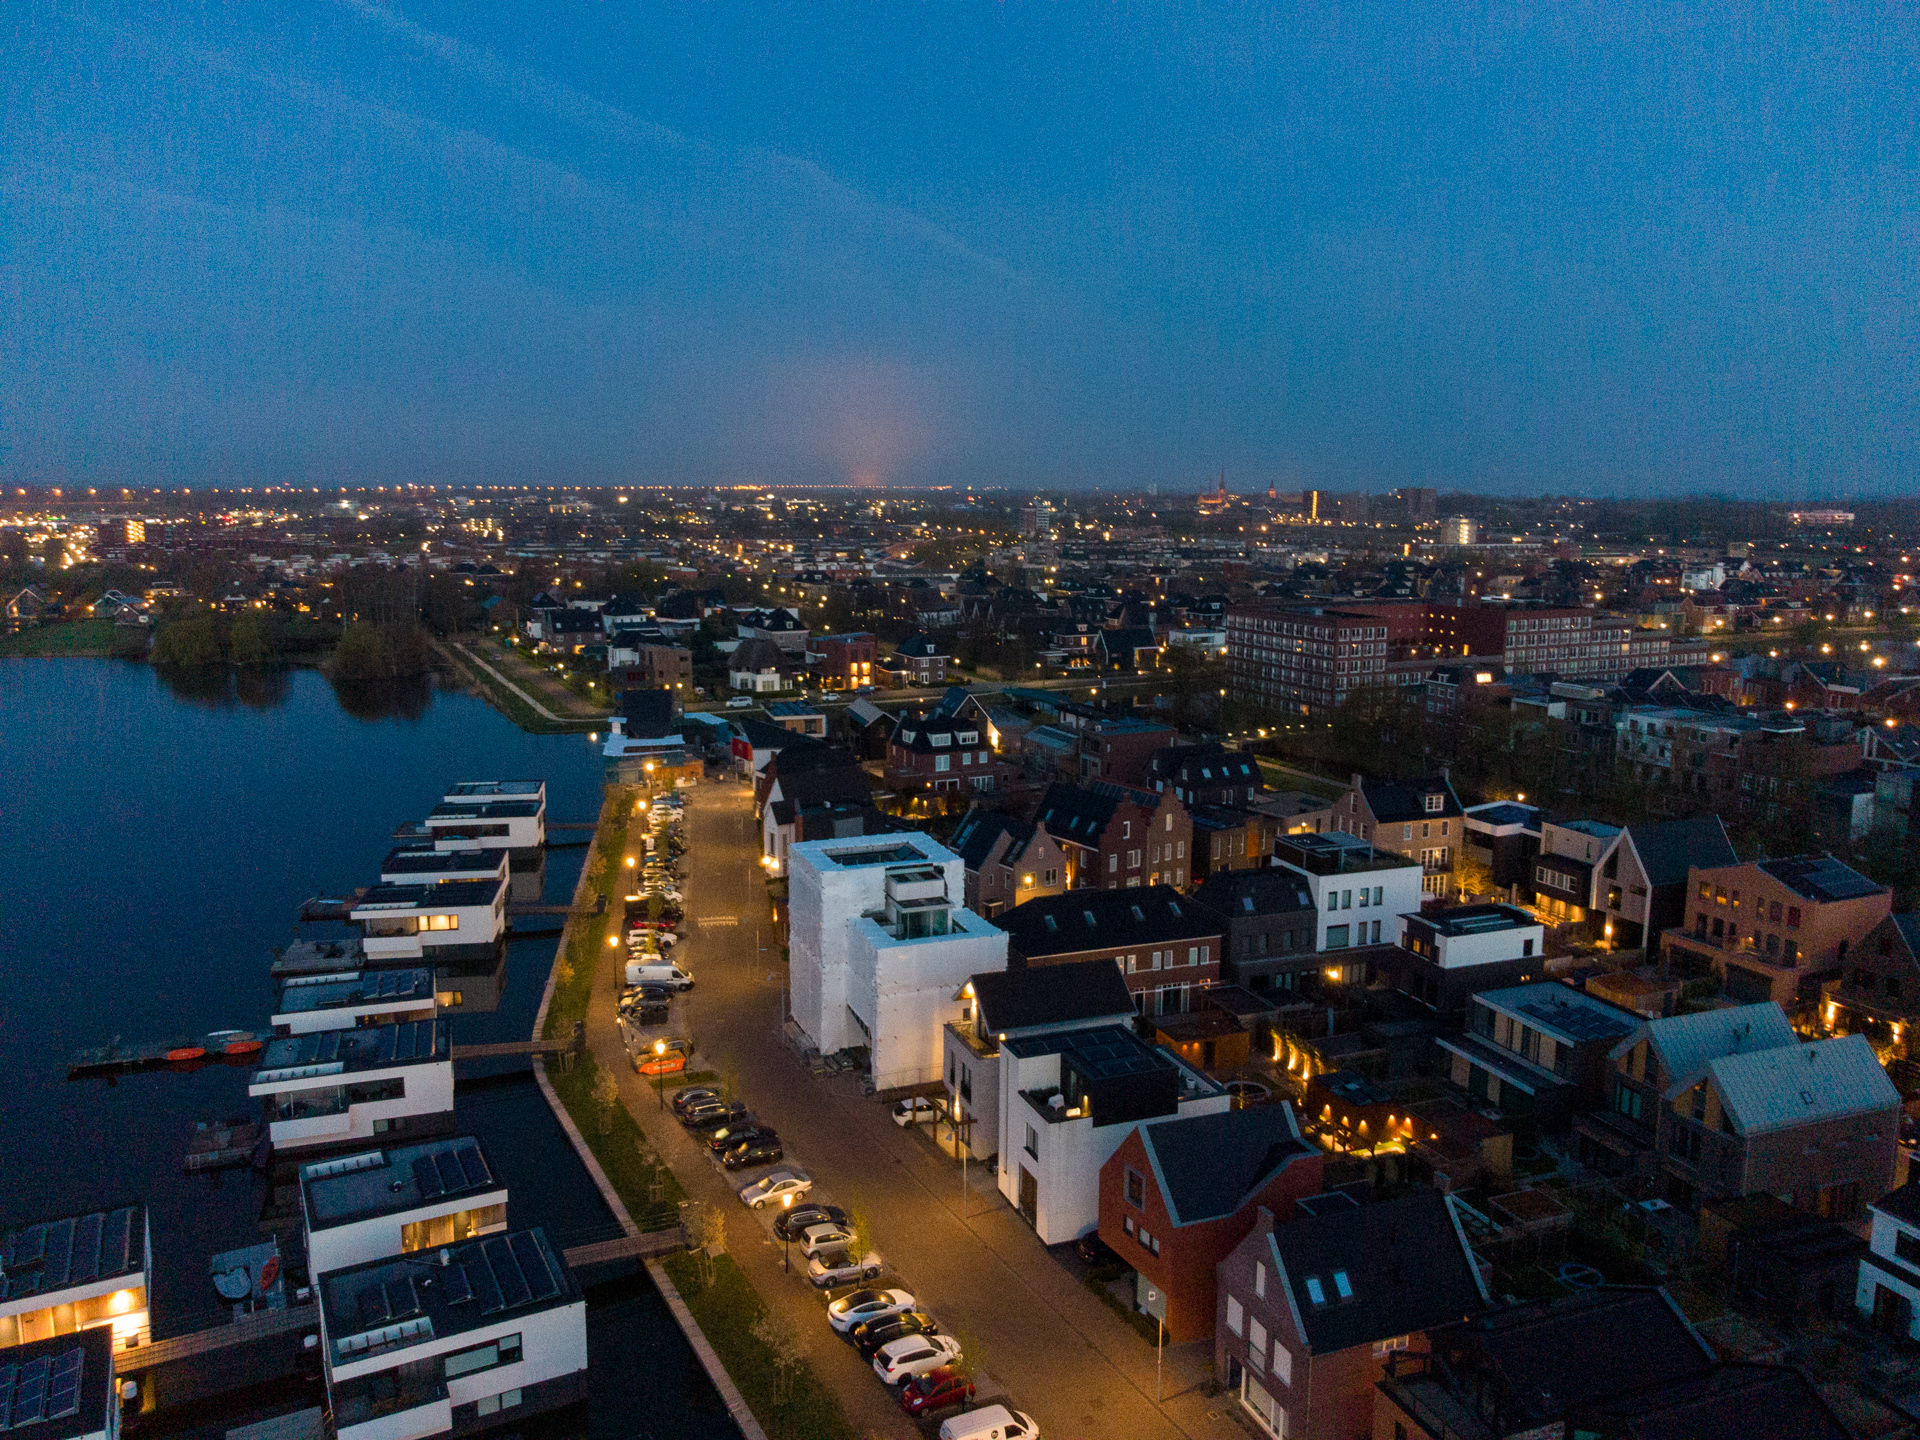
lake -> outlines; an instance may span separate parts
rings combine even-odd
[[[0,1119],[0,1225],[136,1201],[149,1205],[156,1253],[152,1306],[156,1337],[219,1323],[223,1313],[206,1275],[211,1253],[256,1242],[263,1187],[249,1170],[189,1178],[181,1164],[195,1120],[254,1115],[245,1069],[223,1067],[80,1082],[64,1079],[72,1052],[120,1036],[130,1041],[265,1027],[273,1000],[269,952],[297,937],[300,903],[374,882],[396,826],[423,818],[455,779],[544,778],[551,821],[592,821],[599,811],[602,763],[585,736],[529,736],[478,698],[433,684],[341,696],[315,671],[216,672],[171,682],[147,665],[101,660],[0,660],[0,1066],[6,1100]],[[480,1135],[510,1181],[513,1223],[542,1223],[562,1247],[618,1232],[523,1066],[460,1091],[461,1128]],[[613,1400],[594,1406],[594,1433],[735,1434],[696,1367],[663,1304],[644,1281],[594,1317],[596,1395],[603,1392],[599,1349],[618,1343],[673,1378],[636,1403],[625,1364]],[[452,1021],[457,1043],[527,1037],[552,960],[553,938],[512,941],[499,1010]],[[544,882],[548,902],[570,899],[585,848],[550,850]]]

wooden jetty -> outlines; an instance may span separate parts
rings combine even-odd
[[[188,1174],[249,1165],[264,1134],[264,1128],[259,1122],[237,1119],[219,1123],[203,1121],[197,1123],[184,1160],[184,1168]]]
[[[578,910],[568,904],[524,903],[508,902],[507,911],[509,918],[531,916],[569,916],[596,917],[604,914],[606,910],[606,896],[602,893],[594,906]]]
[[[261,1311],[241,1317],[229,1323],[115,1352],[113,1358],[116,1374],[137,1373],[159,1365],[195,1358],[307,1328],[319,1329],[318,1305],[311,1301],[282,1309]]]
[[[355,906],[363,899],[366,893],[366,887],[361,887],[344,897],[309,897],[300,907],[297,918],[304,923],[316,923],[346,920]]]
[[[576,1021],[572,1037],[560,1040],[536,1039],[532,1040],[453,1045],[450,1052],[453,1060],[527,1056],[560,1056],[583,1053],[585,1049],[584,1022]]]
[[[568,1267],[574,1268],[632,1258],[656,1258],[688,1248],[682,1227],[676,1225],[663,1230],[642,1232],[599,1243],[573,1247],[562,1252]]]

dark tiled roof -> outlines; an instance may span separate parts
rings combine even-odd
[[[1315,1147],[1301,1138],[1289,1103],[1284,1103],[1162,1121],[1142,1128],[1141,1135],[1174,1224],[1188,1225],[1232,1214],[1291,1161],[1317,1153]]]
[[[993,923],[1008,932],[1010,948],[1027,957],[1212,937],[1220,934],[1219,920],[1167,885],[1105,890],[1077,890],[1029,901],[995,917]]]
[[[1442,1194],[1423,1189],[1395,1199],[1351,1210],[1294,1219],[1273,1229],[1271,1242],[1314,1352],[1322,1355],[1460,1320],[1485,1308],[1468,1256]],[[1323,1298],[1317,1303],[1312,1296],[1316,1287]],[[1340,1293],[1343,1277],[1350,1295]]]
[[[921,632],[915,632],[896,648],[896,655],[909,659],[943,657],[947,652],[928,636]]]
[[[1568,1409],[1598,1403],[1626,1388],[1661,1385],[1705,1373],[1715,1361],[1712,1353],[1662,1291],[1650,1288],[1607,1287],[1558,1300],[1517,1306],[1471,1321],[1460,1340],[1484,1353],[1503,1381],[1509,1405],[1517,1412],[1505,1417],[1516,1429],[1556,1419]],[[1435,1350],[1444,1352],[1449,1346],[1436,1338]]]
[[[1111,820],[1120,800],[1118,794],[1065,783],[1054,783],[1043,795],[1036,813],[1036,820],[1057,837],[1090,844]]]
[[[1629,826],[1627,831],[1652,887],[1685,883],[1690,865],[1705,868],[1738,863],[1719,816],[1706,815],[1683,819]]]
[[[1603,1425],[1591,1427],[1637,1440],[1847,1440],[1850,1434],[1808,1379],[1798,1371],[1785,1365],[1725,1364],[1711,1373],[1632,1393],[1582,1413],[1578,1421],[1604,1417]],[[1587,1430],[1589,1425],[1577,1422],[1576,1429]]]
[[[1391,823],[1461,816],[1463,811],[1446,778],[1437,777],[1411,782],[1392,782],[1374,779],[1362,780],[1362,793],[1377,823]],[[1444,803],[1440,811],[1425,810],[1423,797],[1436,789],[1444,794]]]
[[[663,689],[637,689],[620,692],[619,701],[620,712],[626,721],[626,733],[633,737],[658,736],[674,731],[674,700],[671,692]]]
[[[1908,912],[1890,917],[1915,958],[1920,958],[1920,912]]]
[[[1003,812],[976,811],[969,814],[955,833],[949,847],[962,857],[967,869],[977,871],[985,863],[1002,834],[1014,837],[1006,857],[1010,862],[1036,831],[1033,825]]]
[[[1108,960],[1098,959],[1078,963],[985,973],[971,977],[983,1021],[991,1032],[1015,1031],[1046,1025],[1069,1024],[1098,1018],[1133,1014],[1134,1006],[1119,967]]]
[[[1193,901],[1225,920],[1258,916],[1313,912],[1315,908],[1311,891],[1304,876],[1291,869],[1273,867],[1264,869],[1216,871],[1193,892]]]
[[[775,641],[762,637],[754,637],[742,641],[727,659],[727,669],[733,673],[762,672],[769,670],[787,671],[792,668],[793,660]]]

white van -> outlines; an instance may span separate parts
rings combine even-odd
[[[677,965],[669,962],[644,963],[638,960],[628,962],[625,968],[625,982],[628,986],[643,984],[658,984],[682,991],[690,989],[694,983],[693,977]]]
[[[938,1433],[940,1440],[1036,1440],[1040,1433],[1037,1425],[1026,1413],[1010,1411],[1005,1405],[995,1404],[956,1416],[943,1423]]]

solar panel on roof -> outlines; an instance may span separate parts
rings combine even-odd
[[[460,1147],[456,1153],[469,1186],[475,1188],[489,1184],[492,1178],[477,1145],[467,1144]]]
[[[538,1244],[530,1234],[523,1232],[510,1237],[510,1246],[529,1284],[531,1299],[535,1301],[550,1299],[559,1294],[559,1284]]]
[[[83,1352],[74,1350],[53,1358],[45,1413],[49,1420],[60,1419],[78,1413]]]
[[[45,1264],[46,1284],[51,1288],[59,1288],[67,1284],[71,1270],[75,1221],[68,1219],[53,1223],[49,1228]]]
[[[463,1264],[455,1262],[445,1267],[442,1277],[443,1287],[449,1304],[458,1304],[470,1302],[473,1298],[473,1291],[468,1279],[467,1270]]]
[[[356,1308],[358,1313],[361,1330],[372,1330],[385,1325],[391,1317],[388,1297],[383,1285],[375,1283],[364,1288],[359,1295]]]
[[[84,1283],[97,1278],[100,1273],[100,1244],[105,1216],[96,1212],[79,1218],[75,1232],[72,1265],[69,1283]]]
[[[43,1224],[29,1227],[21,1232],[17,1241],[12,1262],[15,1267],[22,1268],[39,1263],[44,1259],[48,1226]]]
[[[402,1275],[385,1282],[384,1289],[390,1318],[397,1320],[417,1314],[421,1308],[411,1275]]]
[[[0,1366],[0,1430],[10,1429],[11,1421],[12,1400],[18,1372],[18,1366]]]
[[[415,1157],[411,1164],[411,1170],[421,1197],[430,1201],[445,1192],[433,1155]]]
[[[503,1301],[510,1309],[526,1303],[530,1294],[530,1289],[510,1248],[502,1238],[494,1237],[482,1243],[482,1250],[500,1288]]]
[[[478,1245],[469,1245],[462,1253],[468,1276],[479,1299],[482,1314],[493,1314],[504,1308],[504,1302],[499,1285],[492,1268]]]
[[[102,1274],[111,1275],[126,1270],[134,1261],[134,1240],[133,1227],[135,1212],[132,1208],[122,1208],[109,1215],[102,1242]]]
[[[50,1366],[48,1359],[40,1358],[20,1367],[15,1383],[11,1409],[10,1423],[15,1428],[42,1421],[46,1418],[45,1409],[47,1383]]]
[[[465,1176],[454,1154],[443,1150],[433,1154],[433,1161],[445,1190],[450,1192],[463,1190],[467,1188]]]

